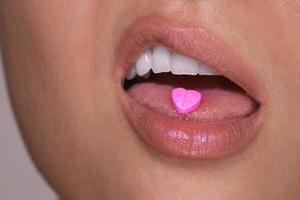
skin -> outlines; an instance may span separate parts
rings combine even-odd
[[[238,199],[249,200],[281,199],[297,200],[300,195],[300,109],[299,105],[300,101],[300,2],[293,0],[247,0],[235,1],[229,0],[207,1],[161,0],[83,0],[79,1],[65,0],[38,1],[34,0],[0,0],[0,32],[8,85],[16,115],[25,141],[36,165],[54,189],[64,200],[99,199],[157,200],[162,199],[178,200],[187,199],[227,200]],[[222,38],[252,66],[260,70],[266,87],[268,99],[266,103],[267,113],[266,121],[262,132],[255,141],[241,154],[218,161],[190,161],[171,158],[154,151],[143,144],[130,127],[121,109],[118,97],[115,90],[111,66],[114,61],[114,54],[118,42],[125,28],[137,18],[153,13],[188,24],[203,26]],[[117,147],[115,141],[121,141]]]

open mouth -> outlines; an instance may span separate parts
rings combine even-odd
[[[123,86],[125,91],[140,105],[152,110],[171,117],[175,117],[182,120],[190,120],[202,122],[212,122],[229,120],[237,118],[247,117],[256,112],[259,108],[259,104],[240,87],[219,73],[215,69],[200,63],[193,59],[173,52],[161,45],[156,45],[142,54],[137,60],[135,65],[129,71]],[[188,113],[177,111],[172,101],[171,92],[177,88],[184,88],[188,90],[193,90],[199,92],[202,96],[201,103]]]
[[[240,152],[250,143],[261,128],[263,108],[263,89],[256,73],[232,53],[220,40],[216,39],[209,33],[200,28],[190,28],[174,25],[159,17],[148,17],[138,21],[129,27],[121,43],[118,53],[118,60],[116,67],[118,72],[116,76],[117,82],[121,83],[118,88],[123,108],[128,119],[135,131],[145,143],[157,150],[168,155],[190,159],[217,159]]]

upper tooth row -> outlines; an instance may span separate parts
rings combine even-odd
[[[153,48],[154,51],[148,50],[141,55],[137,60],[135,64],[129,71],[126,77],[127,80],[135,79],[136,75],[140,76],[144,76],[150,73],[151,68],[154,73],[171,72],[172,74],[179,75],[198,75],[196,74],[205,75],[218,75],[216,70],[207,66],[208,65],[198,63],[197,61],[193,59],[170,51],[165,47],[161,45],[158,45]]]

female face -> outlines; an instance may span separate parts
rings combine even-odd
[[[63,199],[210,199],[249,199],[297,200],[300,194],[300,109],[300,55],[300,2],[292,0],[237,1],[131,0],[85,0],[77,1],[65,0],[37,1],[1,0],[0,5],[1,38],[7,79],[13,104],[23,136],[35,163],[52,186]],[[187,91],[179,91],[177,96],[171,95],[178,86],[196,92],[193,99]],[[146,80],[150,66],[154,73]],[[184,106],[183,111],[178,110],[179,105]],[[136,71],[138,75],[134,80],[128,81],[134,77]],[[191,101],[183,103],[188,97]]]

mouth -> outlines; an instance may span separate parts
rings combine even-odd
[[[209,159],[219,159],[242,152],[254,139],[262,129],[263,121],[265,94],[264,88],[258,72],[247,64],[220,39],[201,27],[193,27],[174,24],[158,16],[143,17],[129,26],[123,36],[116,54],[116,62],[114,68],[114,75],[123,110],[135,132],[146,145],[164,154],[180,158],[204,160]],[[196,99],[189,96],[189,90],[199,95]],[[174,91],[182,91],[179,96],[174,97]]]

